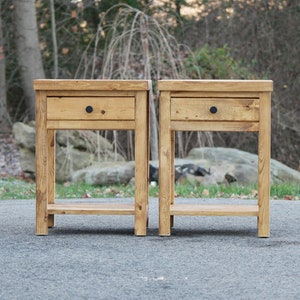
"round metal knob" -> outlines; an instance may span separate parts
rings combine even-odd
[[[211,107],[210,108],[210,112],[213,114],[217,113],[217,107],[213,106]]]
[[[87,106],[86,109],[87,114],[88,113],[92,113],[93,111],[93,107],[91,106]]]

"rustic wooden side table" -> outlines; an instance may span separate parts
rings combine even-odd
[[[255,216],[258,220],[258,237],[270,237],[270,206],[269,202],[270,186],[270,143],[271,121],[270,116],[272,81],[266,80],[162,80],[157,83],[160,94],[160,132],[159,181],[159,236],[170,236],[174,216]],[[178,204],[174,203],[174,131],[234,131],[247,132],[251,131],[258,132],[258,205],[222,205]]]
[[[134,235],[142,236],[146,235],[148,212],[149,128],[149,105],[148,98],[151,81],[139,80],[34,80],[34,86],[36,93],[36,235],[48,235],[48,227],[54,227],[54,214],[83,214],[134,215]],[[55,130],[75,130],[73,129],[86,130],[135,130],[135,199],[133,204],[114,204],[110,203],[104,204],[87,203],[77,204],[59,204],[55,202]]]

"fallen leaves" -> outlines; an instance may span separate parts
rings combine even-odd
[[[294,195],[286,195],[282,198],[285,200],[290,200],[288,201],[293,200],[299,200],[299,197],[297,197]]]
[[[207,197],[211,194],[210,193],[208,189],[204,189],[202,192],[202,196]]]
[[[85,199],[86,198],[91,198],[91,194],[87,193],[85,193],[80,197]]]

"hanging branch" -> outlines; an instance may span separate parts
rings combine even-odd
[[[112,7],[103,15],[99,24],[98,29],[93,41],[95,45],[93,52],[92,72],[89,78],[116,79],[143,79],[156,81],[162,78],[183,79],[187,79],[186,68],[184,62],[185,57],[188,53],[193,59],[192,51],[187,47],[176,42],[175,37],[170,34],[165,26],[161,25],[157,20],[141,11],[124,4],[120,4]],[[158,98],[156,89],[149,92],[150,112],[150,149],[151,159],[158,160],[158,120],[157,103],[153,100]],[[177,139],[178,154],[183,157],[186,153],[186,149],[185,136],[178,132]],[[122,152],[121,145],[118,140],[119,136],[117,132],[113,132],[115,149]],[[106,17],[113,10],[118,10],[113,21],[109,23]],[[98,48],[99,41],[105,36],[105,46],[104,50]],[[129,147],[132,147],[132,132],[128,132],[127,138]],[[101,57],[101,70],[96,70],[96,65],[97,57]],[[127,151],[127,155],[131,160],[132,151]],[[100,75],[96,76],[96,71]]]
[[[58,54],[57,43],[56,30],[55,11],[54,4],[54,0],[50,0],[50,4],[51,20],[51,28],[53,47],[53,52],[54,70],[54,77],[55,79],[58,78]]]

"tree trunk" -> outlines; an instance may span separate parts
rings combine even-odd
[[[2,25],[1,12],[0,15],[0,125],[1,131],[7,131],[11,124],[8,112],[7,111],[6,87],[5,72],[5,60],[4,49],[3,44],[4,46],[3,37]],[[0,13],[1,11],[1,1],[0,3]]]
[[[35,116],[35,93],[33,89],[33,80],[38,78],[41,79],[45,78],[41,55],[39,47],[38,32],[36,18],[35,0],[14,0],[15,16],[15,24],[16,38],[18,61],[19,62],[22,85],[25,97],[26,105],[28,112],[28,116],[31,121]]]
[[[58,54],[57,43],[56,30],[55,11],[54,0],[50,0],[50,4],[51,20],[51,30],[52,34],[53,50],[54,69],[54,77],[55,79],[58,78]]]

